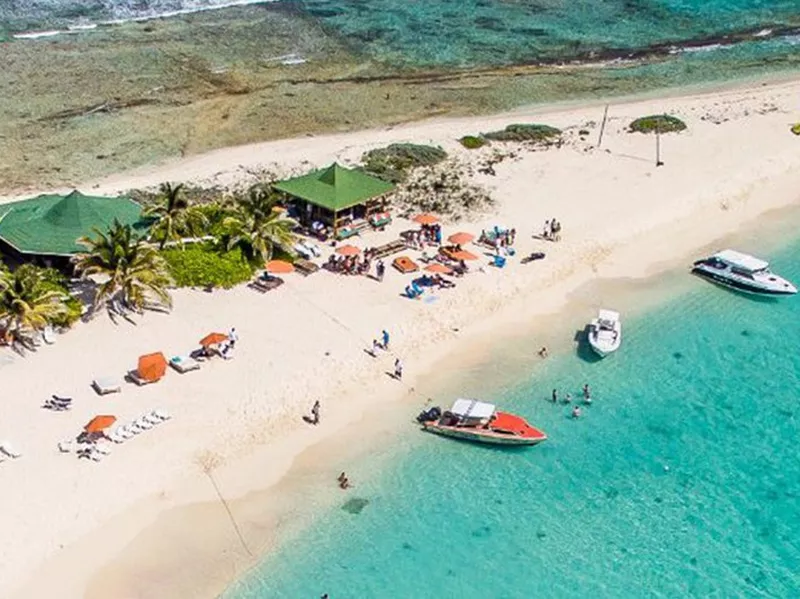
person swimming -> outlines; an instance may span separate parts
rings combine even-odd
[[[571,403],[572,399],[572,397],[570,393],[567,393],[564,400],[567,404]]]
[[[575,406],[572,411],[572,418],[576,419],[580,417],[581,415],[581,410],[579,406]]]

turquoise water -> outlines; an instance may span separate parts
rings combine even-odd
[[[423,434],[409,434],[407,444],[379,474],[359,482],[350,495],[370,501],[359,514],[335,508],[227,591],[224,599],[315,598],[328,591],[331,598],[381,598],[666,597],[800,597],[800,460],[796,451],[800,425],[800,297],[776,301],[758,300],[717,288],[699,280],[660,308],[627,320],[623,347],[618,354],[599,362],[580,352],[554,357],[519,381],[497,380],[494,399],[547,431],[551,438],[540,446],[519,451],[481,447]],[[593,385],[595,401],[578,422],[569,418],[569,408],[546,401],[553,386],[577,396],[584,381]],[[800,281],[800,241],[773,257],[774,270]]]

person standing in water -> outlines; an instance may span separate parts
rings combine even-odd
[[[552,401],[553,403],[557,403],[558,399],[558,394],[557,389],[554,388],[552,391]]]
[[[592,404],[592,400],[589,386],[590,385],[586,384],[583,387],[583,391],[584,403],[588,405]]]

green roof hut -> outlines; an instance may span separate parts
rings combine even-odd
[[[0,243],[24,258],[43,257],[69,257],[86,249],[76,242],[81,237],[94,235],[94,228],[104,231],[110,228],[115,220],[132,226],[145,232],[148,225],[142,214],[142,206],[127,197],[118,198],[86,196],[76,190],[65,196],[55,195],[42,195],[28,199],[0,205]]]
[[[394,190],[394,185],[360,171],[346,168],[335,163],[329,167],[277,183],[274,188],[294,198],[300,209],[299,220],[305,224],[311,224],[315,221],[324,223],[332,228],[334,239],[343,239],[358,233],[362,229],[370,225],[379,226],[388,222],[389,216],[386,212],[387,194]]]

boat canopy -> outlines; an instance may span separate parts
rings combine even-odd
[[[615,323],[619,321],[620,317],[618,312],[606,309],[599,310],[598,320],[603,324],[611,326]]]
[[[768,268],[769,264],[765,261],[743,253],[730,249],[726,249],[714,255],[714,257],[733,266],[747,271],[754,272],[760,271]]]
[[[495,412],[495,405],[471,399],[460,398],[455,400],[450,410],[451,413],[462,418],[477,419],[481,420],[490,418]]]

